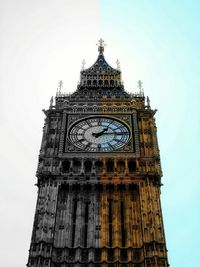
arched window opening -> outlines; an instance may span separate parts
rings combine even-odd
[[[129,172],[132,173],[136,171],[136,162],[134,161],[129,161],[128,164]]]
[[[68,161],[63,161],[62,164],[62,172],[64,173],[68,173],[70,168],[70,162]]]
[[[113,172],[114,166],[114,164],[112,160],[110,160],[106,162],[107,173],[108,172],[109,173]]]
[[[92,166],[92,162],[90,161],[86,161],[84,164],[85,173],[91,173]]]
[[[125,169],[125,165],[124,161],[119,161],[117,164],[117,172],[122,173],[124,173]]]
[[[103,163],[101,161],[97,161],[96,163],[95,161],[95,168],[97,172],[102,172],[103,168]]]
[[[104,83],[105,86],[108,86],[108,80],[105,80]]]
[[[81,162],[76,160],[74,160],[73,163],[73,171],[76,173],[80,172],[81,166]]]
[[[99,80],[99,86],[102,86],[103,84],[103,80]]]

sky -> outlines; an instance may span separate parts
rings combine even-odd
[[[44,116],[42,109],[48,109],[51,96],[55,96],[59,79],[64,81],[64,92],[73,92],[76,88],[80,72],[82,59],[86,59],[86,67],[92,65],[97,57],[97,41],[102,37],[107,45],[105,49],[106,60],[115,67],[118,58],[121,66],[123,80],[127,91],[132,93],[137,91],[137,81],[142,79],[145,95],[150,97],[152,109],[157,109],[156,118],[163,173],[163,184],[161,197],[169,261],[171,266],[182,267],[194,267],[198,266],[200,217],[199,204],[200,200],[199,179],[200,167],[199,160],[200,110],[199,106],[200,96],[200,54],[199,50],[200,36],[200,1],[172,0],[165,1],[107,0],[17,0],[0,0],[0,101],[1,145],[0,156],[1,168],[0,209],[1,222],[0,237],[0,266],[7,267],[13,266],[18,267],[24,266],[27,262],[37,195],[36,179],[35,175],[41,141]]]

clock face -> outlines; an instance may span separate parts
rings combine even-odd
[[[111,118],[103,117],[91,117],[80,121],[73,125],[69,131],[69,138],[73,145],[82,150],[92,152],[107,152],[119,149],[128,143],[130,138],[130,132],[127,126],[123,123]]]

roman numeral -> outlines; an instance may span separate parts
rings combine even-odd
[[[71,132],[70,136],[78,136],[76,137],[80,136],[84,136],[83,132],[82,134],[72,133]]]
[[[109,143],[108,142],[109,148],[110,146],[113,150],[115,148]]]
[[[75,128],[76,132],[79,130],[85,130],[81,127],[77,126]]]
[[[89,143],[86,145],[85,146],[86,149],[90,147],[91,143]]]
[[[123,130],[125,128],[121,126],[118,127],[113,130],[122,129]]]
[[[128,142],[125,141],[113,139],[115,142],[116,140],[116,143],[126,144]]]
[[[90,128],[92,126],[91,122],[87,120],[88,121],[85,121],[88,125]]]
[[[101,127],[101,122],[100,117],[97,122],[99,127],[100,125]]]

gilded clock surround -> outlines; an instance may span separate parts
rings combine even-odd
[[[160,199],[160,190],[162,173],[157,138],[157,132],[154,115],[156,111],[151,109],[149,99],[143,95],[141,82],[139,82],[139,93],[132,94],[125,92],[121,77],[121,72],[118,64],[116,69],[112,68],[106,61],[104,57],[104,41],[100,40],[98,49],[99,53],[97,60],[90,68],[81,70],[80,81],[76,91],[72,94],[57,93],[55,101],[51,100],[49,109],[43,111],[46,116],[37,172],[38,197],[28,262],[28,267],[125,267],[168,267],[168,262]],[[91,152],[77,147],[70,139],[70,130],[81,121],[85,121],[89,118],[101,118],[120,121],[130,131],[130,138],[125,145],[106,152],[97,151]],[[99,138],[107,131],[107,127],[92,129],[89,134],[95,138]]]

